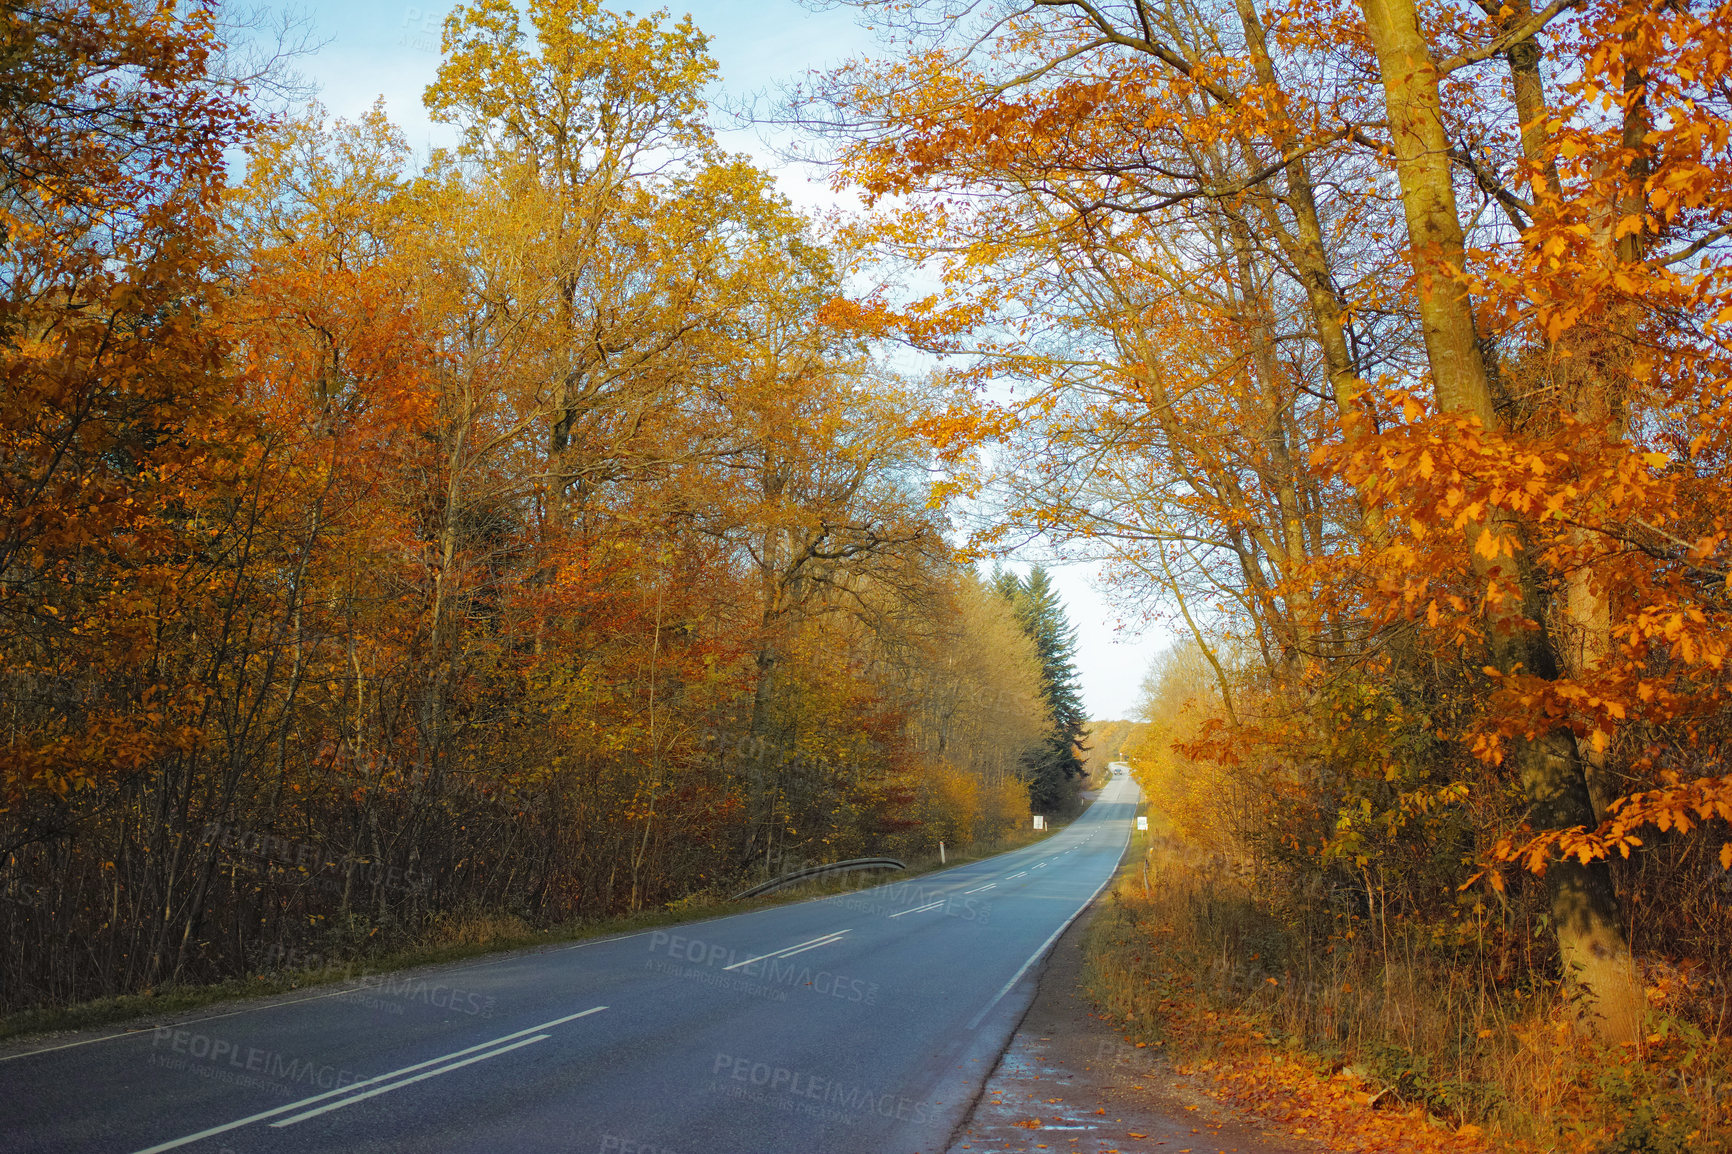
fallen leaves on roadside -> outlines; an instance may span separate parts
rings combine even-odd
[[[1166,968],[1167,994],[1154,1009],[1162,1035],[1198,1056],[1188,1065],[1173,1054],[1175,1072],[1207,1080],[1209,1093],[1340,1154],[1494,1154],[1481,1128],[1471,1125],[1454,1127],[1418,1108],[1390,1109],[1386,1089],[1344,1073],[1331,1075],[1303,1057],[1276,1047],[1252,1017],[1236,1009],[1213,1007],[1191,987],[1182,967]],[[1534,1147],[1501,1138],[1495,1154],[1532,1154]]]
[[[1492,1154],[1479,1127],[1470,1125],[1454,1128],[1430,1116],[1418,1106],[1403,1110],[1378,1109],[1373,1105],[1381,1093],[1352,1077],[1325,1075],[1278,1052],[1255,1037],[1250,1023],[1223,1011],[1211,1024],[1212,1041],[1220,1048],[1215,1057],[1198,1064],[1196,1074],[1211,1079],[1216,1095],[1343,1154]],[[1527,1148],[1506,1143],[1499,1148],[1500,1154],[1510,1154]],[[1195,1018],[1185,1025],[1194,1029]]]

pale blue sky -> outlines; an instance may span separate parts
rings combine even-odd
[[[329,41],[320,52],[300,62],[297,68],[320,87],[319,97],[336,117],[354,118],[380,95],[417,150],[454,142],[449,128],[429,122],[420,104],[422,90],[431,82],[439,60],[439,24],[452,5],[443,2],[399,3],[394,0],[315,0],[292,5],[312,18],[319,38]],[[738,100],[874,48],[872,34],[857,25],[850,10],[814,12],[790,0],[701,0],[668,6],[675,15],[690,11],[700,29],[711,36],[711,49],[721,67],[721,94]],[[1128,717],[1149,660],[1166,642],[1166,632],[1158,627],[1122,645],[1115,630],[1119,616],[1091,586],[1092,567],[1078,565],[1052,568],[1073,623],[1079,627],[1079,664],[1087,706],[1095,718]],[[827,189],[798,170],[777,170],[782,189],[795,203],[809,207],[836,203]],[[725,147],[754,155],[768,168],[776,163],[753,131],[724,133]],[[653,11],[653,5],[634,5],[634,11]]]

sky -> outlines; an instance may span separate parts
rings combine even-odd
[[[429,121],[421,105],[421,92],[432,81],[439,62],[440,24],[450,5],[440,2],[405,4],[389,0],[313,0],[292,6],[310,19],[315,37],[324,46],[295,67],[319,88],[318,97],[337,118],[354,119],[379,97],[417,151],[456,143],[452,130]],[[815,12],[790,0],[699,0],[667,5],[676,16],[689,11],[699,28],[711,37],[710,47],[721,68],[720,88],[712,96],[737,101],[774,90],[779,83],[872,50],[873,38],[848,9]],[[1140,633],[1118,629],[1121,615],[1094,589],[1092,565],[1049,565],[1049,571],[1065,599],[1068,617],[1078,631],[1076,661],[1087,707],[1095,719],[1131,717],[1149,662],[1169,641],[1159,624]],[[749,154],[776,173],[781,189],[796,205],[826,208],[838,202],[828,188],[797,168],[780,167],[771,147],[753,129],[733,129],[720,134],[724,148]]]

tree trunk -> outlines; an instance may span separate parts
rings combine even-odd
[[[1412,254],[1417,302],[1437,401],[1442,411],[1477,418],[1488,430],[1500,427],[1474,325],[1471,300],[1457,278],[1465,262],[1465,246],[1455,197],[1436,69],[1412,0],[1360,0],[1379,63]],[[1566,977],[1586,995],[1592,1027],[1609,1040],[1626,1041],[1639,1036],[1644,1002],[1606,863],[1560,862],[1547,871],[1551,909]],[[1556,726],[1532,739],[1514,741],[1512,752],[1535,826],[1544,830],[1597,824],[1573,733]],[[1506,674],[1520,667],[1543,678],[1558,676],[1556,656],[1544,627],[1544,594],[1531,567],[1520,563],[1521,544],[1515,541],[1517,562],[1512,566],[1472,551],[1475,576],[1483,584],[1499,581],[1519,590],[1518,604],[1490,616],[1488,637],[1493,663]],[[1515,527],[1506,523],[1492,531],[1513,536]]]

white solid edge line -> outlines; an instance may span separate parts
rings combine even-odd
[[[889,915],[891,919],[897,918],[909,914],[924,912],[936,908],[945,904],[945,900],[938,900],[919,907],[913,908]]]
[[[616,942],[630,940],[638,937],[647,936],[656,932],[662,932],[655,930],[646,930],[623,935],[605,936],[588,939],[559,947],[559,952],[563,952]]]
[[[763,960],[785,956],[792,952],[827,944],[838,939],[852,930],[845,929],[839,931],[761,955],[724,967],[724,971],[731,971]]]
[[[538,1034],[500,1048],[472,1056],[450,1064],[421,1072],[410,1077],[330,1102],[297,1115],[271,1123],[272,1128],[283,1128],[317,1116],[349,1106],[370,1098],[399,1089],[428,1078],[441,1075],[471,1064],[496,1057],[516,1049],[548,1039],[552,1035]]]
[[[364,1087],[456,1058],[606,1010],[608,1006],[597,1006],[590,1009],[534,1026],[491,1040],[310,1097],[140,1150],[135,1154],[154,1154],[173,1149],[268,1118],[274,1117],[335,1096],[348,1094],[358,1087]]]
[[[170,1027],[158,1026],[121,1031],[111,1034],[0,1056],[0,1063],[119,1038],[137,1037],[164,1028],[178,1028],[261,1010],[273,1009],[358,992],[367,987],[345,986],[340,989],[285,1001],[278,1001],[248,1006],[224,1013],[197,1018],[174,1021]]]
[[[976,1016],[968,1024],[968,1030],[975,1030],[984,1018],[1046,952],[1092,902],[1118,872],[1116,865],[1090,896],[1052,933]]]
[[[0,1056],[0,1063],[116,1039],[135,1037],[163,1028],[179,1028],[254,1012],[265,1011],[358,992],[375,987],[365,984],[369,978],[387,979],[406,970],[395,970],[361,976],[361,986],[345,985],[341,988],[304,997],[285,1000],[264,1000],[223,1013],[188,1019],[173,1020],[169,1027],[160,1026],[144,1027]],[[502,957],[479,960],[465,960],[450,968],[468,970],[509,962],[528,955],[514,949]],[[627,935],[592,939],[565,946],[554,947],[555,951],[580,948],[647,935],[656,931],[644,931]],[[415,966],[407,970],[419,970],[425,967]]]

